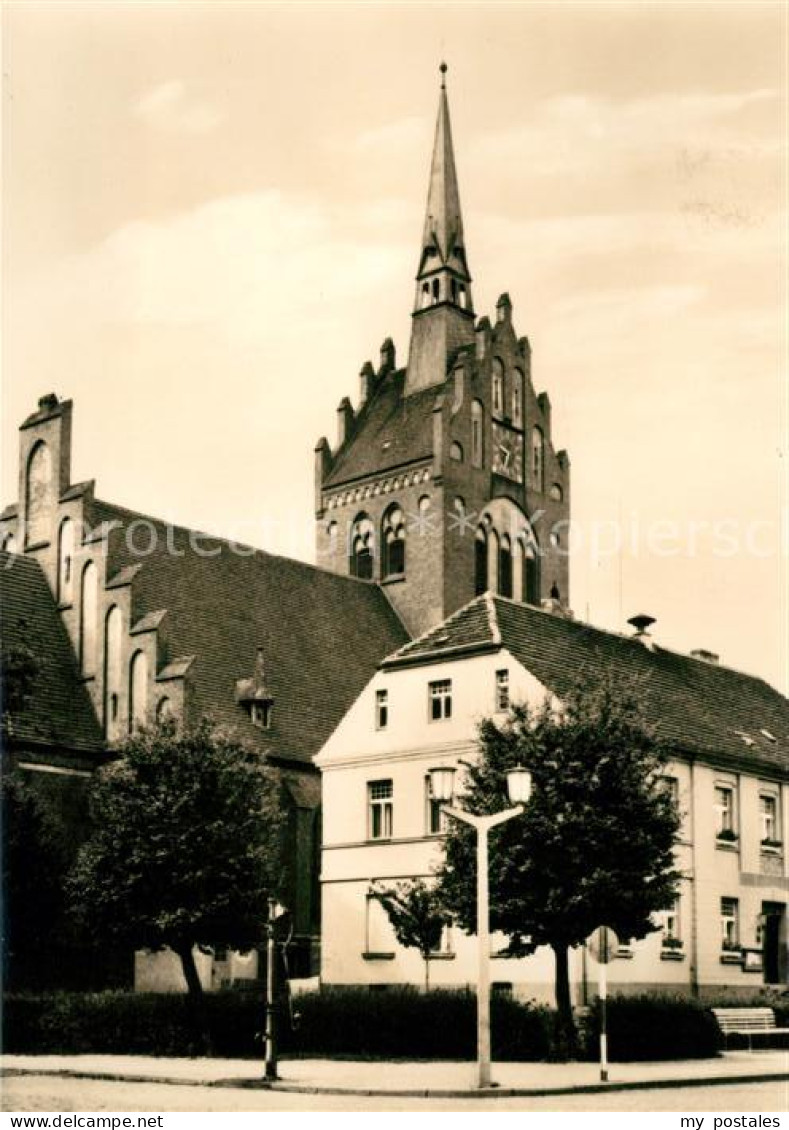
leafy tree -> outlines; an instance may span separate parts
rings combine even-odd
[[[180,958],[194,1019],[206,1051],[209,1046],[202,989],[194,958],[195,947],[204,952],[220,947],[248,950],[263,940],[268,896],[281,893],[283,815],[278,777],[258,756],[231,735],[205,721],[193,730],[179,734],[172,723],[136,733],[123,746],[118,759],[98,772],[91,794],[92,835],[81,849],[69,881],[74,910],[82,926],[109,943],[156,951],[169,946]]]
[[[602,923],[611,926],[621,938],[640,938],[656,928],[649,916],[671,905],[680,875],[674,866],[673,848],[680,820],[662,780],[667,755],[644,720],[637,687],[605,680],[575,688],[559,708],[515,706],[503,726],[484,719],[479,730],[481,756],[477,765],[469,767],[464,805],[474,813],[490,813],[507,807],[506,770],[520,763],[532,771],[533,793],[525,813],[491,832],[491,927],[508,935],[511,956],[525,956],[544,944],[552,948],[555,954],[559,1052],[575,1052],[577,1045],[569,990],[568,953]],[[446,904],[466,931],[475,929],[476,855],[473,831],[454,821],[446,840],[439,884]]]
[[[15,716],[24,710],[33,694],[41,673],[42,663],[39,657],[25,644],[0,642],[0,654],[2,698],[2,724],[4,737],[13,737],[13,725]]]
[[[370,894],[381,903],[392,924],[398,943],[407,948],[415,948],[420,952],[425,964],[425,991],[429,991],[429,971],[431,958],[439,946],[443,929],[450,919],[435,888],[427,886],[421,879],[398,882],[392,888],[373,887]]]
[[[3,832],[2,873],[3,910],[2,921],[2,947],[4,982],[8,988],[18,987],[42,960],[50,962],[58,942],[62,941],[63,883],[65,868],[65,853],[60,830],[48,806],[18,774],[4,772],[2,782],[2,828]]]

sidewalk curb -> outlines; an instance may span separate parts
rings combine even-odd
[[[67,1069],[8,1068],[2,1071],[3,1077],[32,1075],[117,1082],[269,1090],[285,1093],[322,1094],[334,1096],[443,1099],[452,1098],[476,1099],[548,1096],[719,1085],[772,1082],[789,1082],[789,1072],[773,1073],[768,1072],[643,1080],[596,1082],[564,1086],[520,1088],[516,1087],[492,1087],[488,1089],[412,1089],[348,1088],[282,1081],[274,1082],[250,1078],[206,1080],[150,1075],[135,1075]]]

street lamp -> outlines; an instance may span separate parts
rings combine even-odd
[[[265,1081],[270,1082],[278,1080],[275,1022],[275,965],[276,959],[275,936],[275,923],[286,914],[287,910],[272,897],[268,901],[268,911],[266,925],[267,945],[266,992],[265,1027]]]
[[[474,828],[477,834],[477,926],[478,956],[477,1001],[477,1035],[478,1087],[482,1089],[491,1087],[490,977],[489,878],[488,836],[490,829],[522,813],[530,797],[532,784],[531,773],[521,765],[507,771],[507,786],[509,798],[514,807],[489,815],[474,815],[448,803],[442,804],[442,811]],[[451,802],[453,795],[455,766],[439,766],[429,770],[432,797],[439,802]]]

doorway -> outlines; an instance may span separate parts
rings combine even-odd
[[[785,904],[773,902],[762,902],[762,941],[764,980],[765,984],[784,984],[787,979],[787,944],[785,914]]]

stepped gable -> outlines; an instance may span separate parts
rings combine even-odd
[[[208,714],[218,722],[231,725],[274,759],[309,763],[376,670],[382,658],[409,637],[379,587],[249,547],[235,547],[225,540],[159,522],[98,500],[93,505],[93,521],[118,523],[108,542],[108,580],[137,566],[131,577],[132,625],[163,609],[166,613],[163,631],[169,658],[193,657],[187,673],[190,718]],[[236,682],[250,677],[258,646],[264,650],[267,682],[274,700],[271,728],[263,730],[255,726],[235,698]],[[152,525],[135,527],[134,542],[147,550],[153,530],[156,535],[151,553],[137,554],[129,547],[128,527],[141,520]]]
[[[436,399],[436,388],[423,390],[406,397],[404,393],[405,370],[401,370],[380,380],[372,397],[355,421],[352,435],[336,455],[332,468],[323,485],[329,489],[338,485],[399,468],[430,458],[433,454],[433,434],[432,413]]]

